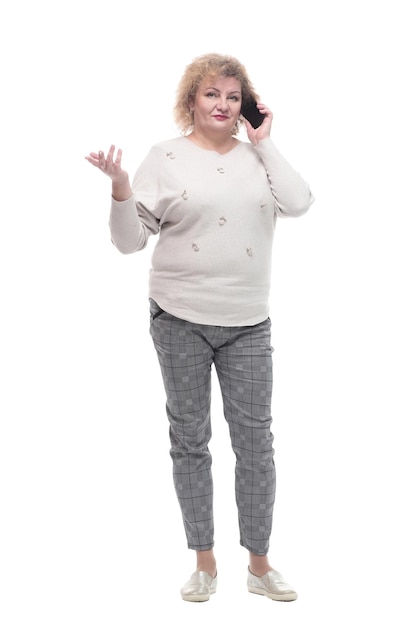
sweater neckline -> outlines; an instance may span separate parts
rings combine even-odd
[[[237,142],[231,149],[224,153],[219,152],[215,149],[205,148],[195,143],[186,136],[182,137],[188,144],[192,146],[196,149],[200,151],[204,151],[206,153],[210,153],[214,154],[218,157],[225,157],[229,155],[235,151],[242,143],[239,139]]]

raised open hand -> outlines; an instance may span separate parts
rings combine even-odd
[[[84,157],[95,167],[99,169],[112,180],[112,195],[115,200],[122,201],[126,200],[131,197],[132,193],[129,181],[129,176],[127,172],[121,168],[122,150],[119,148],[114,159],[115,146],[111,145],[106,158],[101,150],[97,153],[91,152],[88,156]]]
[[[124,182],[128,176],[126,172],[121,168],[122,150],[118,149],[114,159],[115,146],[111,145],[106,158],[103,152],[99,151],[98,153],[92,152],[87,156],[85,158],[94,166],[101,170],[105,174],[115,183]]]

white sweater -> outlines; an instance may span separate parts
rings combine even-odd
[[[149,235],[160,233],[153,252],[149,283],[149,295],[166,311],[175,316],[195,323],[224,326],[245,326],[260,323],[268,317],[272,247],[276,216],[299,216],[306,212],[314,199],[307,184],[277,150],[271,139],[261,140],[255,148],[250,142],[241,142],[225,155],[198,147],[185,137],[178,137],[155,145],[137,170],[132,183],[133,197],[121,203],[112,199],[110,218],[111,238],[117,249],[126,254],[141,250],[146,246]]]

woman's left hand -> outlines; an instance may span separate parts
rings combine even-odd
[[[271,128],[273,116],[272,111],[266,107],[266,105],[262,103],[257,103],[258,109],[265,117],[261,125],[257,128],[253,128],[251,124],[244,118],[245,123],[248,137],[252,144],[255,145],[261,140],[269,137],[270,135]]]

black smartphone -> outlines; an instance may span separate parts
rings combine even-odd
[[[249,121],[254,128],[258,128],[262,123],[266,115],[261,114],[258,109],[256,101],[254,100],[246,101],[242,102],[241,110],[241,114]]]

